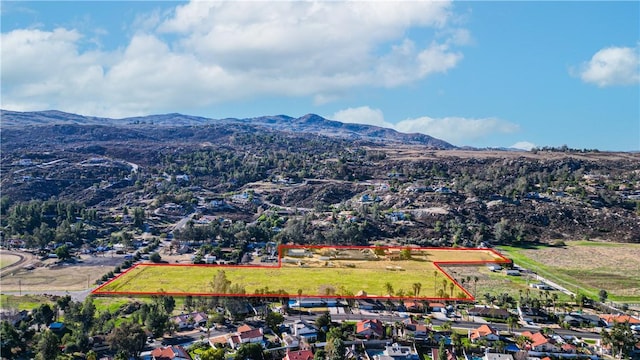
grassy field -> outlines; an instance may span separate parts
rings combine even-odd
[[[188,266],[138,266],[115,280],[98,289],[95,294],[115,293],[126,294],[137,294],[162,291],[173,294],[210,294],[212,290],[210,283],[219,270],[224,270],[228,280],[245,288],[247,294],[254,294],[256,290],[268,287],[271,291],[281,289],[290,295],[321,296],[328,295],[327,289],[333,289],[332,295],[352,296],[363,291],[369,296],[385,297],[389,295],[385,284],[391,284],[396,297],[400,289],[408,297],[414,297],[414,283],[420,283],[419,298],[439,298],[439,290],[444,289],[449,297],[468,298],[456,284],[451,292],[451,280],[436,267],[434,262],[493,262],[501,260],[490,251],[430,249],[414,255],[411,260],[378,261],[362,260],[314,261],[314,259],[304,259],[305,264],[289,264],[283,263],[283,267],[270,267]]]
[[[0,308],[5,309],[31,310],[43,304],[47,303],[52,304],[53,302],[47,296],[41,295],[33,295],[29,294],[20,296],[0,294]]]
[[[609,300],[620,302],[640,303],[640,257],[640,245],[584,241],[566,242],[566,247],[542,247],[525,249],[512,247],[501,247],[500,249],[517,264],[534,271],[540,275],[557,283],[574,292],[581,292],[592,298],[597,299],[599,290],[604,288],[609,294]]]
[[[0,257],[0,269],[4,268],[13,264],[19,261],[20,257],[15,255],[7,254],[2,254]]]

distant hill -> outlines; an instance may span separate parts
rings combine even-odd
[[[438,149],[452,149],[456,146],[425,134],[415,133],[408,134],[399,132],[392,129],[369,125],[347,123],[326,119],[316,114],[309,114],[296,118],[285,115],[265,116],[242,119],[231,118],[217,119],[186,115],[175,113],[124,118],[119,119],[85,116],[53,110],[33,112],[20,112],[5,110],[0,110],[1,123],[2,127],[22,127],[35,126],[62,125],[139,126],[173,127],[214,125],[240,125],[261,127],[277,131],[296,133],[303,133],[357,140],[364,140],[385,143],[395,143],[417,145],[422,145]]]

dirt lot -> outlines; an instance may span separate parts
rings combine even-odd
[[[83,255],[78,264],[66,264],[62,265],[56,264],[55,258],[41,261],[32,255],[20,252],[26,259],[18,265],[3,270],[1,282],[3,291],[63,291],[84,290],[94,286],[95,281],[100,278],[106,273],[113,270],[116,265],[123,262],[123,256],[93,256]],[[24,267],[28,265],[34,265],[33,269],[29,270]]]

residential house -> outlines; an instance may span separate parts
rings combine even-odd
[[[28,319],[28,311],[25,310],[19,311],[12,309],[2,309],[0,312],[0,320],[10,322],[13,326],[17,326],[20,322]]]
[[[383,325],[381,321],[377,319],[371,320],[363,320],[357,323],[356,330],[356,334],[358,337],[373,338],[382,338],[384,335],[384,329]]]
[[[248,343],[261,343],[263,340],[263,328],[254,328],[246,324],[241,326],[237,330],[237,335],[241,341],[237,344],[231,344],[234,348],[238,345]]]
[[[528,323],[532,322],[539,323],[547,323],[551,322],[551,317],[542,309],[533,308],[525,307],[520,307],[518,310],[520,316],[522,320]]]
[[[414,338],[417,339],[426,338],[430,330],[425,324],[420,323],[414,319],[410,318],[402,320],[404,325],[405,325],[405,329],[413,332]]]
[[[407,312],[423,312],[424,310],[424,304],[416,301],[410,300],[405,300],[403,305]]]
[[[282,343],[285,347],[290,348],[298,348],[300,344],[300,342],[297,337],[287,333],[282,333],[281,335],[282,339]]]
[[[215,348],[228,344],[232,348],[238,348],[240,345],[248,343],[263,343],[263,328],[254,328],[246,324],[239,327],[235,333],[230,333],[223,335],[209,338],[209,345]]]
[[[541,333],[533,333],[526,331],[521,334],[525,337],[528,338],[530,343],[529,348],[531,350],[539,352],[559,352],[560,348],[555,345],[555,340],[548,338]]]
[[[362,310],[384,310],[384,304],[379,301],[380,300],[370,299],[365,298],[363,299],[357,299],[356,302],[357,307]]]
[[[208,318],[207,314],[202,312],[194,312],[189,314],[183,314],[172,317],[171,320],[174,324],[175,323],[179,331],[188,329],[192,329],[196,326],[205,326],[207,322]]]
[[[565,343],[561,345],[561,348],[562,352],[566,353],[575,354],[577,350],[577,347],[574,345],[569,343]]]
[[[313,360],[314,356],[313,352],[310,350],[301,350],[295,351],[287,350],[286,354],[283,360]]]
[[[493,353],[488,353],[490,352],[486,353],[482,359],[485,360],[514,360],[513,356],[511,354]]]
[[[374,360],[418,360],[419,358],[418,354],[415,348],[408,346],[402,346],[394,342],[393,344],[385,346],[385,348],[381,354],[372,356]]]
[[[318,331],[316,327],[307,322],[303,320],[296,320],[292,327],[293,334],[299,338],[304,338],[307,342],[311,343],[317,341]]]
[[[429,303],[429,309],[433,312],[440,312],[444,309],[446,309],[446,304],[442,303]]]
[[[473,343],[483,339],[489,341],[495,341],[499,340],[499,336],[497,330],[493,328],[486,324],[483,324],[478,328],[472,331],[471,332],[469,337]]]
[[[605,325],[604,321],[599,317],[595,315],[582,314],[578,313],[572,313],[565,315],[563,321],[571,326],[575,327],[588,326],[600,326]]]
[[[620,315],[606,314],[604,315],[600,315],[600,317],[605,323],[607,327],[613,326],[616,323],[628,323],[631,325],[640,325],[640,319],[627,315]]]
[[[474,307],[467,312],[471,316],[475,316],[491,318],[498,319],[506,319],[510,317],[511,313],[505,309],[486,307]]]
[[[189,354],[183,347],[179,345],[174,345],[176,346],[171,346],[159,348],[154,349],[151,353],[151,360],[193,360]]]

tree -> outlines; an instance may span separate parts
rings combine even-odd
[[[400,258],[404,260],[409,260],[412,258],[412,254],[411,249],[407,248],[406,248],[400,251]]]
[[[234,360],[264,360],[263,350],[261,345],[256,343],[246,343],[241,345],[236,353]]]
[[[219,270],[214,277],[210,284],[213,294],[224,294],[228,293],[231,285],[231,281],[227,279],[226,274],[224,270]]]
[[[39,307],[33,310],[32,315],[34,321],[38,326],[43,325],[48,325],[52,322],[55,315],[49,304],[41,304]]]
[[[94,318],[96,310],[96,308],[93,302],[93,298],[89,295],[85,300],[82,305],[82,309],[80,315],[81,322],[83,329],[85,333],[90,329],[94,322]]]
[[[159,253],[158,252],[154,252],[150,255],[149,260],[155,263],[160,263],[161,261],[161,257]]]
[[[508,332],[511,333],[516,327],[520,327],[520,324],[517,317],[513,316],[509,316],[506,321]]]
[[[385,284],[385,288],[387,292],[391,297],[393,294],[394,293],[392,284],[390,282],[386,282]]]
[[[65,261],[71,258],[71,255],[67,246],[68,245],[63,245],[56,248],[55,253],[59,260],[60,259],[61,261]]]
[[[414,296],[417,297],[418,297],[421,290],[421,283],[417,282],[415,283],[413,283],[412,288],[413,286]]]
[[[445,346],[445,342],[444,337],[440,342],[439,344],[437,360],[447,360],[447,355]]]
[[[168,329],[169,317],[165,312],[157,309],[157,307],[153,307],[148,314],[146,318],[146,323],[148,330],[152,333],[154,337],[158,337],[163,335]]]
[[[326,312],[316,318],[315,323],[318,329],[328,328],[331,324],[331,317],[329,312]]]
[[[193,297],[194,296],[188,295],[187,295],[184,300],[184,308],[189,312],[191,311],[194,306]]]
[[[616,322],[610,330],[602,329],[601,335],[603,344],[611,346],[612,352],[612,356],[625,357],[630,357],[631,352],[636,342],[634,336],[633,332],[628,322],[620,323]]]
[[[20,335],[12,324],[7,321],[2,321],[0,328],[0,337],[1,341],[0,354],[8,359],[12,359],[16,355],[21,353],[25,350],[26,346],[21,339]]]
[[[451,321],[445,321],[441,326],[442,330],[445,331],[450,331],[452,329],[452,325]]]
[[[325,360],[345,360],[345,351],[346,349],[343,340],[339,337],[332,337],[330,340],[328,339],[325,349],[326,354]]]
[[[45,360],[56,359],[56,358],[60,352],[59,346],[59,339],[51,330],[47,330],[42,333],[36,347],[37,351],[36,360]]]
[[[123,322],[119,327],[115,327],[107,337],[107,342],[114,351],[119,352],[123,352],[127,357],[137,357],[144,348],[146,341],[146,334],[140,325],[128,322]]]
[[[605,303],[608,297],[608,293],[606,290],[602,289],[600,289],[598,293],[599,299],[599,300],[601,303]]]
[[[203,352],[200,353],[200,359],[203,360],[224,360],[225,358],[225,350],[222,348],[209,348]]]
[[[281,314],[277,312],[269,312],[266,317],[265,322],[268,327],[273,330],[277,330],[279,325],[284,321],[284,316]]]

